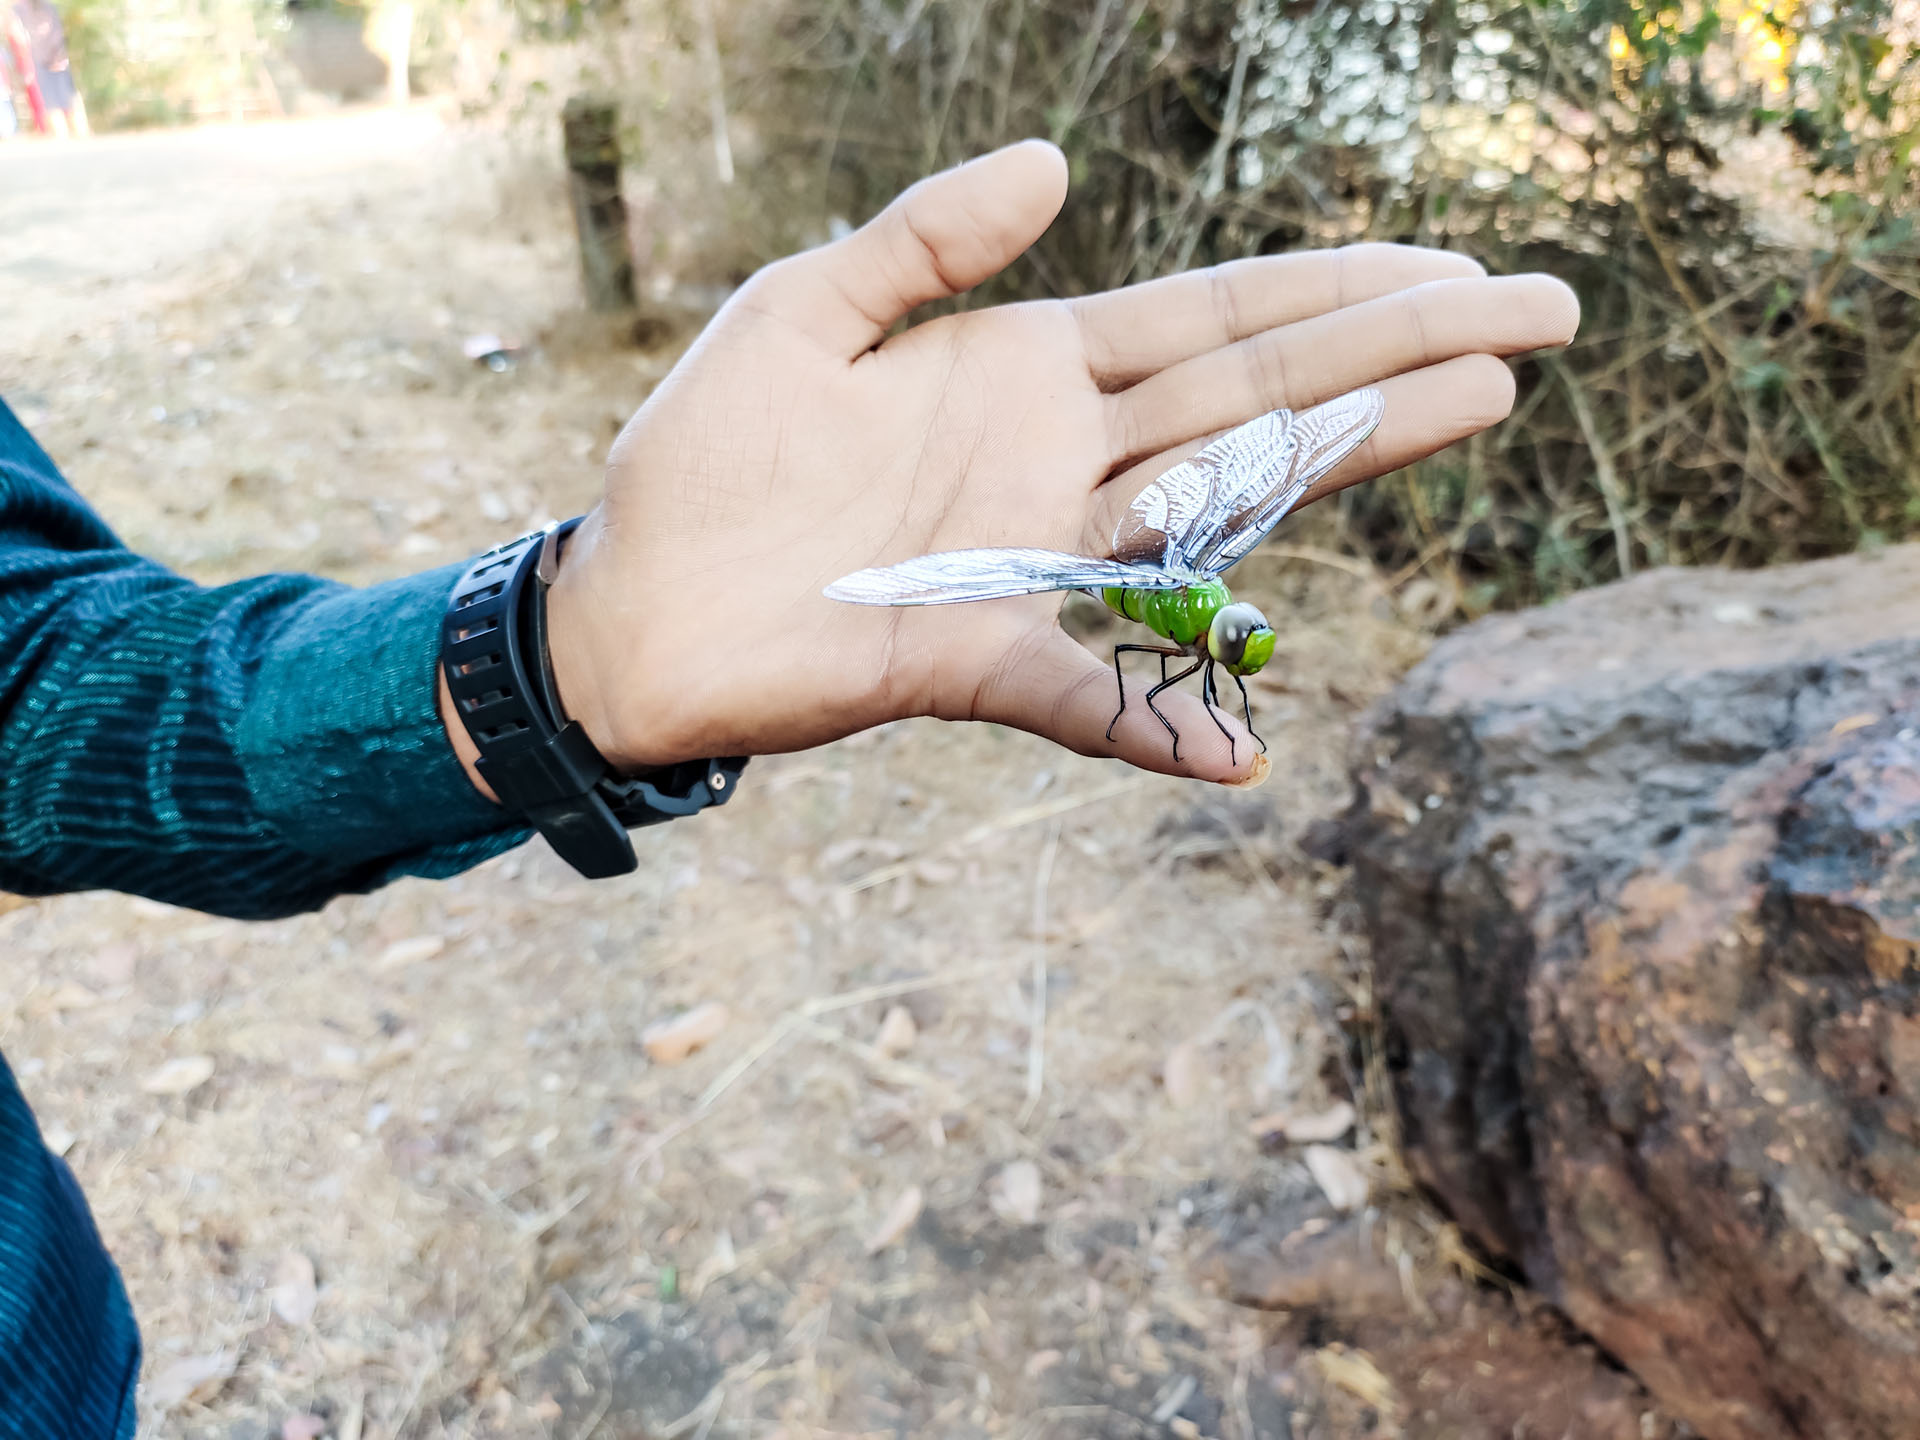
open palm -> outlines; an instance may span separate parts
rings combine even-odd
[[[885,338],[918,305],[963,292],[1007,266],[1047,227],[1065,198],[1065,164],[1053,147],[1030,141],[929,179],[849,238],[767,267],[740,290],[622,433],[610,457],[606,498],[570,544],[553,599],[555,660],[564,699],[612,760],[627,766],[804,748],[904,715],[991,720],[1032,730],[1081,752],[1220,781],[1244,775],[1253,749],[1199,723],[1176,763],[1163,728],[1137,707],[1105,738],[1116,704],[1111,671],[1058,627],[1059,594],[930,609],[875,610],[827,601],[821,588],[844,573],[933,551],[988,545],[1033,545],[1105,556],[1116,519],[1143,486],[1223,430],[1276,407],[1303,408],[1369,383],[1386,395],[1381,428],[1316,494],[1397,468],[1504,418],[1514,389],[1501,357],[1570,340],[1578,315],[1571,292],[1546,276],[1489,279],[1467,258],[1385,245],[1244,261],[1082,299],[1010,305],[935,319]],[[1175,724],[1200,718],[1194,696],[1163,701]]]

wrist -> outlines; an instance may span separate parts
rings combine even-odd
[[[489,801],[498,804],[498,797],[482,777],[478,769],[479,751],[466,726],[456,711],[443,668],[436,666],[435,679],[437,709],[451,747],[474,789]]]
[[[629,830],[690,814],[730,799],[746,760],[742,756],[693,761],[642,777],[623,777],[588,729],[588,721],[610,736],[597,678],[602,674],[576,602],[593,594],[578,583],[587,551],[576,552],[575,576],[556,616],[549,600],[560,581],[563,544],[585,524],[579,519],[511,540],[475,558],[453,589],[442,620],[441,666],[454,711],[478,750],[473,772],[507,810],[523,816],[566,862],[590,879],[629,873],[638,865]],[[584,716],[574,714],[562,692],[562,671]],[[564,635],[557,655],[554,628],[557,618]]]
[[[635,768],[636,758],[623,748],[601,680],[607,670],[597,662],[592,636],[608,623],[607,609],[592,590],[587,578],[595,548],[602,542],[603,532],[597,510],[567,539],[558,556],[558,573],[546,594],[548,647],[555,689],[566,717],[578,723],[615,772]]]

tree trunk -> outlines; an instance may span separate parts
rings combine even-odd
[[[633,309],[636,295],[626,207],[621,190],[621,159],[617,108],[610,102],[579,95],[567,101],[563,116],[563,136],[571,202],[580,243],[584,284],[589,307],[602,313]]]

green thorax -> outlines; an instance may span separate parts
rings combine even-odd
[[[1128,619],[1145,625],[1155,633],[1182,646],[1192,645],[1206,635],[1216,613],[1232,602],[1228,589],[1220,580],[1205,580],[1177,590],[1140,590],[1112,587],[1103,589],[1102,597],[1109,608]]]

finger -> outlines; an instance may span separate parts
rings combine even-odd
[[[921,304],[962,293],[1002,270],[1030,246],[1053,221],[1066,195],[1066,166],[1060,150],[1042,141],[1025,141],[924,179],[899,196],[870,222],[848,237],[769,266],[750,282],[751,303],[793,324],[836,353],[851,359],[874,346],[897,321]]]
[[[1483,277],[1484,269],[1469,257],[1445,251],[1391,244],[1361,244],[1336,249],[1238,260],[1072,301],[1070,306],[1080,326],[1088,369],[1104,389],[1119,389],[1167,367],[1271,329],[1437,279]]]
[[[1160,680],[1158,662],[1152,655],[1127,654],[1126,705],[1122,711],[1114,669],[1057,627],[1038,632],[1035,645],[1017,650],[978,690],[974,717],[1028,730],[1085,755],[1119,758],[1142,769],[1224,783],[1244,782],[1262,767],[1258,746],[1239,719],[1204,706],[1199,696],[1200,677],[1162,692],[1154,701],[1179,733],[1179,759],[1173,757],[1173,738],[1145,703],[1146,692]],[[1169,674],[1175,674],[1193,663],[1191,659],[1169,659]]]
[[[1231,427],[1277,407],[1304,409],[1365,385],[1466,354],[1511,355],[1569,342],[1578,324],[1578,304],[1570,288],[1549,276],[1527,276],[1430,282],[1334,313],[1276,329],[1179,364],[1107,399],[1115,463],[1178,445],[1200,435]]]
[[[1513,410],[1515,382],[1507,363],[1490,355],[1476,354],[1455,358],[1379,382],[1385,402],[1384,415],[1374,433],[1329,475],[1316,483],[1299,504],[1305,505],[1355,483],[1397,470],[1502,422]],[[1112,534],[1121,517],[1143,488],[1216,438],[1210,434],[1160,452],[1110,480],[1095,495],[1087,541],[1095,554],[1110,554]]]

